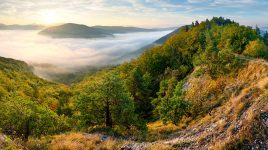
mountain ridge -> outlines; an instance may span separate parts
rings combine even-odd
[[[80,24],[68,23],[66,24],[65,24],[57,26],[49,27],[39,32],[40,35],[47,35],[52,37],[53,38],[94,38],[109,37],[113,37],[113,35],[109,33],[103,32],[105,31],[100,30],[84,25]]]
[[[45,27],[41,25],[20,25],[14,24],[12,25],[0,24],[0,30],[39,30],[43,28]]]
[[[13,139],[22,139],[23,142],[10,142],[20,147],[31,149],[38,148],[59,150],[60,149],[125,149],[137,150],[144,149],[164,150],[171,149],[225,149],[229,150],[238,149],[268,149],[268,134],[267,130],[268,124],[268,48],[266,38],[261,36],[257,30],[250,27],[244,26],[223,17],[215,17],[210,20],[197,23],[190,28],[186,25],[169,38],[161,45],[149,48],[138,57],[129,62],[121,64],[112,68],[107,68],[85,78],[80,82],[70,86],[66,86],[45,81],[35,76],[13,68],[5,70],[6,67],[0,68],[0,111],[0,125],[2,129],[0,135],[0,144],[4,141],[5,147],[9,148],[10,144],[4,134]]]
[[[81,24],[70,23],[66,23],[66,24],[59,25],[46,28],[39,32],[39,34],[44,35],[50,36],[54,38],[96,38],[109,37],[113,37],[115,33],[116,34],[132,33],[139,32],[149,32],[164,31],[172,28],[163,28],[151,29],[135,27],[115,26],[89,26]]]

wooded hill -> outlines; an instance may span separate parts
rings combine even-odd
[[[46,81],[34,76],[25,63],[9,59],[1,58],[0,87],[0,120],[0,127],[3,133],[12,137],[19,137],[26,141],[31,137],[37,137],[70,131],[99,132],[142,141],[156,141],[163,138],[161,133],[156,135],[150,123],[158,120],[165,124],[172,124],[181,131],[186,128],[193,129],[191,125],[198,125],[198,121],[205,116],[220,116],[218,108],[227,107],[233,97],[241,94],[256,86],[249,86],[249,84],[259,84],[261,79],[265,81],[259,90],[259,96],[250,95],[253,101],[259,100],[263,107],[262,112],[267,112],[267,84],[266,79],[267,69],[255,68],[259,74],[255,74],[254,69],[247,69],[249,60],[253,60],[256,67],[258,63],[262,62],[262,67],[266,68],[268,56],[268,35],[261,36],[258,28],[254,29],[250,27],[242,26],[235,22],[228,19],[214,17],[213,19],[195,23],[184,27],[166,41],[163,45],[150,48],[137,58],[128,63],[122,64],[113,68],[102,70],[93,75],[89,76],[82,81],[70,87],[63,85]],[[219,147],[229,149],[242,147],[254,144],[255,137],[239,135],[232,140],[226,141]],[[252,106],[245,102],[232,105],[230,112],[236,111],[237,116],[243,115],[243,111]],[[177,146],[183,148],[198,146],[195,142],[191,141],[185,145],[178,145],[180,140],[171,141],[167,142],[171,149]],[[267,136],[266,130],[261,130],[260,136]],[[202,147],[207,148],[208,140]],[[232,121],[239,118],[227,118]],[[259,117],[257,112],[253,117]],[[170,134],[164,138],[171,138]],[[268,146],[264,142],[261,146]],[[256,58],[264,59],[254,61]],[[183,128],[178,127],[183,123]]]

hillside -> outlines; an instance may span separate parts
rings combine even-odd
[[[143,149],[153,147],[158,145],[160,148],[177,149],[268,149],[268,132],[267,134],[268,122],[268,62],[263,60],[250,60],[245,66],[245,67],[239,70],[237,78],[229,77],[222,77],[216,80],[211,79],[208,75],[196,76],[198,72],[198,68],[196,68],[186,81],[185,86],[186,97],[199,99],[199,96],[205,95],[207,91],[211,96],[210,102],[219,101],[216,99],[223,99],[219,102],[223,104],[216,106],[210,110],[210,113],[202,117],[191,123],[186,129],[182,129],[169,135],[168,139],[158,141],[151,143],[133,143],[124,146],[126,147],[130,147],[134,149]],[[225,91],[223,92],[216,92],[215,90],[220,91]]]
[[[28,71],[28,73],[31,72],[32,68],[29,67],[25,62],[16,60],[13,59],[0,57],[0,67],[1,71],[5,71],[10,70],[18,71],[27,73]]]
[[[65,96],[70,95],[70,93],[66,86],[46,81],[36,76],[32,73],[32,69],[25,62],[0,57],[0,106],[1,104],[0,113],[0,120],[1,118],[0,127],[2,133],[8,134],[11,138],[19,137],[25,140],[30,136],[39,136],[40,134],[44,135],[54,133],[58,133],[65,130],[69,128],[64,122],[66,121],[66,117],[63,115],[67,115],[69,108],[67,109],[69,98]]]
[[[94,38],[109,37],[113,37],[113,35],[103,30],[101,30],[84,25],[69,23],[67,24],[65,24],[58,26],[49,27],[39,32],[39,34],[44,35],[50,36],[53,38]]]
[[[267,115],[268,111],[268,66],[267,62],[268,56],[268,36],[261,36],[257,30],[250,27],[244,26],[223,17],[215,17],[210,20],[204,21],[191,26],[184,26],[162,44],[148,49],[138,57],[130,62],[125,63],[112,68],[106,68],[88,76],[80,82],[71,86],[67,86],[42,80],[31,73],[31,69],[23,62],[10,59],[1,58],[0,79],[0,109],[0,119],[5,121],[0,122],[0,143],[4,143],[5,148],[52,149],[56,150],[65,149],[136,149],[247,149],[268,149]]]

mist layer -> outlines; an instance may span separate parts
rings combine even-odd
[[[110,65],[115,63],[122,62],[118,58],[122,58],[125,54],[131,53],[146,45],[150,44],[159,38],[167,34],[172,31],[150,32],[145,32],[121,34],[115,34],[114,38],[85,39],[54,39],[49,37],[43,36],[37,34],[38,31],[0,31],[0,56],[21,60],[25,61],[33,66],[36,74],[44,78],[49,78],[48,74],[51,75],[51,74],[62,73],[74,72],[80,68],[88,66],[101,66]]]

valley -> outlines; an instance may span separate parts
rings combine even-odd
[[[140,51],[139,55],[127,61],[115,63],[116,65],[101,67],[94,67],[92,72],[86,68],[91,67],[89,61],[84,61],[85,67],[69,76],[60,75],[56,77],[64,83],[61,83],[40,78],[35,73],[35,66],[49,68],[48,73],[61,70],[59,68],[55,69],[49,64],[36,64],[32,66],[23,61],[0,57],[0,121],[0,149],[37,149],[68,150],[105,149],[137,150],[146,149],[151,150],[170,149],[264,149],[268,149],[268,77],[268,56],[267,35],[261,35],[257,28],[246,26],[222,17],[213,17],[212,19],[183,26],[173,32],[163,32],[133,33],[118,35],[114,53],[118,54],[118,42],[130,37],[124,44],[131,45],[133,52],[143,45],[148,45],[160,38],[162,42],[157,42]],[[57,56],[55,60],[67,60],[65,70],[75,63],[74,59],[69,60],[74,53],[69,53],[68,57]],[[74,39],[70,46],[83,45],[91,41]],[[106,39],[95,45],[97,50],[102,50],[103,43],[112,45],[111,41]],[[148,44],[143,42],[136,45],[132,41],[137,41],[142,37],[148,40]],[[85,56],[90,52],[82,48],[81,56]],[[70,39],[61,39],[61,43],[69,43]],[[7,55],[7,51],[1,51],[0,55]],[[64,67],[64,63],[59,61],[59,66]],[[42,58],[33,55],[38,61]],[[115,59],[124,55],[115,55]],[[110,58],[113,53],[106,53]],[[19,52],[12,56],[18,57]],[[43,37],[49,41],[50,37]],[[53,61],[47,57],[49,63]],[[127,47],[121,47],[123,51]],[[63,54],[61,50],[57,54]],[[91,58],[96,58],[96,54]],[[102,63],[104,59],[97,64]]]
[[[131,33],[115,34],[113,38],[84,39],[74,39],[70,38],[66,39],[55,39],[37,34],[40,31],[24,31],[10,30],[0,32],[0,42],[2,43],[0,46],[0,56],[22,60],[34,67],[34,73],[41,77],[46,79],[59,81],[58,76],[66,76],[81,72],[91,72],[103,67],[116,65],[123,62],[128,61],[135,57],[132,53],[139,54],[143,52],[137,50],[146,45],[148,45],[159,38],[167,34],[172,31],[163,31],[145,32]],[[4,38],[6,37],[11,37],[8,39]]]

